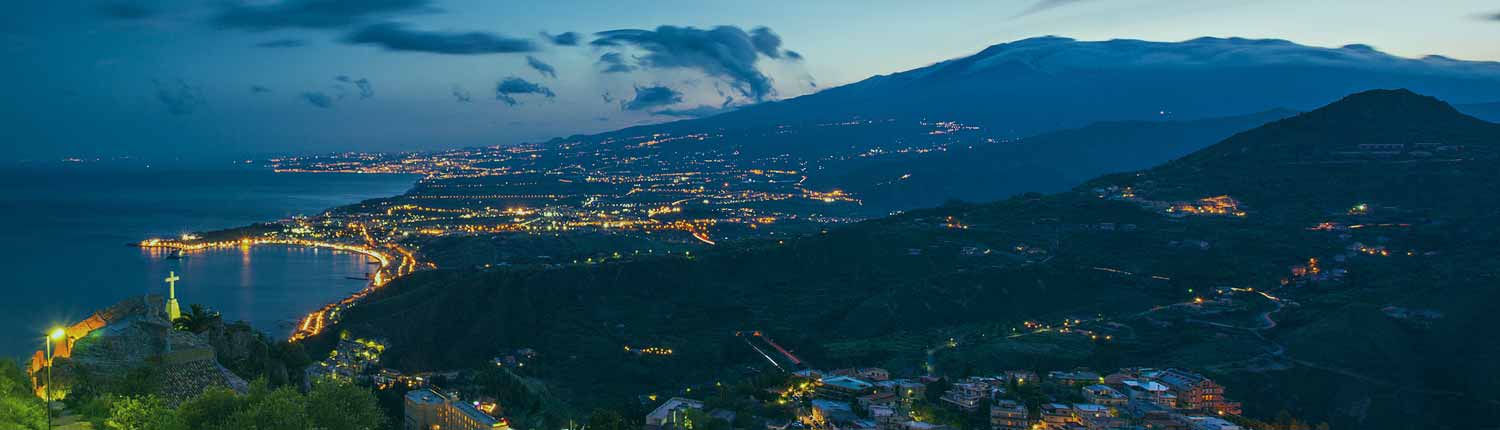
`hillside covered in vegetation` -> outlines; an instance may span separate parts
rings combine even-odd
[[[419,272],[391,283],[348,312],[339,328],[389,339],[388,363],[409,370],[475,369],[507,350],[533,347],[540,357],[527,373],[553,386],[555,396],[587,407],[652,393],[670,394],[769,369],[736,334],[759,329],[817,368],[878,364],[899,372],[959,376],[988,369],[1027,368],[1043,371],[1076,367],[1175,366],[1205,369],[1247,403],[1247,416],[1272,417],[1282,410],[1339,428],[1458,428],[1497,417],[1500,343],[1479,334],[1494,321],[1485,309],[1500,297],[1495,281],[1500,175],[1500,126],[1469,117],[1435,99],[1399,90],[1359,93],[1323,108],[1262,126],[1153,169],[1099,178],[1073,190],[1051,195],[1027,194],[987,204],[952,204],[838,228],[800,238],[721,245],[710,251],[553,267],[536,266]],[[1079,320],[1098,339],[1032,328],[1034,323]]]

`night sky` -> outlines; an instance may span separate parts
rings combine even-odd
[[[913,3],[906,1],[596,1],[398,0],[110,1],[10,1],[0,19],[0,50],[7,54],[0,76],[9,87],[0,105],[0,126],[6,136],[0,160],[54,160],[64,157],[224,157],[351,150],[398,151],[509,144],[704,115],[766,101],[779,100],[973,53],[989,45],[1040,35],[1057,35],[1089,40],[1120,38],[1177,41],[1201,36],[1279,38],[1319,47],[1362,43],[1401,56],[1441,55],[1468,60],[1500,60],[1500,6],[1485,0],[1419,2],[1384,0],[1338,1],[984,0]]]

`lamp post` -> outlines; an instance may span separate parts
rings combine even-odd
[[[61,328],[55,328],[47,337],[43,337],[46,351],[47,372],[46,379],[47,379],[45,392],[44,407],[44,413],[46,416],[47,430],[52,428],[50,404],[51,404],[53,355],[52,346],[52,342],[64,339],[65,331]]]

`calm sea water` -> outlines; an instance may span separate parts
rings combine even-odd
[[[181,277],[176,291],[182,304],[201,303],[222,312],[228,320],[244,320],[276,337],[288,336],[293,319],[363,287],[364,281],[346,279],[371,270],[364,256],[336,251],[286,247],[212,250],[177,260],[163,259],[163,254],[124,245],[142,238],[229,227],[319,212],[329,207],[403,193],[418,179],[412,176],[339,174],[277,174],[258,168],[81,167],[0,168],[0,309],[0,356],[21,356],[37,348],[47,327],[74,322],[107,305],[149,292],[165,294],[164,278],[173,270]]]

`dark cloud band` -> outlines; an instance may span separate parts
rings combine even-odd
[[[512,106],[521,104],[514,96],[521,95],[539,95],[548,98],[554,98],[555,94],[550,88],[534,83],[518,77],[508,77],[496,85],[496,99]]]
[[[550,34],[546,32],[541,32],[540,35],[546,40],[556,45],[563,46],[577,46],[579,43],[581,38],[579,34],[575,32],[567,32],[555,35]]]
[[[375,45],[387,50],[396,51],[421,52],[455,55],[469,55],[531,52],[536,50],[536,46],[531,40],[516,38],[486,32],[446,32],[411,30],[400,24],[392,23],[380,23],[364,27],[350,34],[343,40],[348,43]]]
[[[271,40],[259,43],[253,46],[264,48],[294,48],[306,46],[307,44],[306,40],[296,39],[279,39],[275,40]]]
[[[344,27],[362,22],[372,17],[426,9],[430,9],[429,0],[287,0],[279,2],[259,5],[240,3],[227,3],[212,20],[218,27],[261,31],[286,28],[315,28],[320,29]]]
[[[683,93],[665,86],[651,86],[643,87],[637,86],[635,89],[635,96],[628,100],[622,101],[621,108],[624,110],[636,111],[649,110],[669,106],[683,101]]]
[[[544,76],[556,79],[557,77],[556,69],[552,65],[548,64],[533,56],[528,55],[526,58],[528,66]]]

